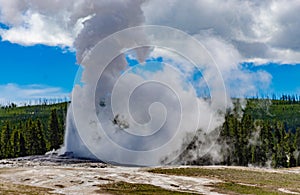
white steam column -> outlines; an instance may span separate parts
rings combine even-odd
[[[140,27],[129,28],[115,33],[102,40],[86,54],[82,61],[83,71],[76,80],[81,82],[75,84],[72,95],[72,104],[68,113],[68,126],[65,139],[65,152],[72,152],[76,157],[96,158],[105,162],[129,165],[151,166],[163,163],[169,163],[176,159],[184,149],[183,145],[187,136],[193,135],[199,129],[208,134],[222,123],[227,101],[223,80],[217,66],[201,43],[185,33],[176,29],[160,26],[138,26]],[[196,84],[191,79],[196,71],[202,73],[201,85]],[[203,85],[209,89],[209,99],[201,97],[197,91],[201,91]],[[213,143],[207,145],[200,146],[204,156],[209,151]],[[126,58],[137,58],[140,62],[131,67]],[[156,62],[158,58],[163,60]]]

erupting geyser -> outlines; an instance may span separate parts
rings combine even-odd
[[[220,160],[220,145],[214,144],[218,137],[218,129],[224,121],[224,114],[227,107],[231,105],[229,96],[243,96],[253,89],[253,82],[265,81],[265,74],[260,72],[256,74],[241,70],[239,66],[242,57],[235,47],[221,38],[205,30],[196,33],[187,26],[180,28],[187,32],[191,32],[192,36],[176,29],[162,26],[140,26],[146,23],[145,16],[149,17],[148,1],[90,1],[86,3],[74,4],[73,18],[80,18],[76,23],[82,24],[80,32],[76,37],[73,45],[76,49],[77,60],[81,67],[76,79],[72,95],[72,104],[69,109],[68,114],[67,127],[63,152],[69,152],[78,157],[94,158],[113,163],[137,165],[154,165],[174,163],[184,163],[189,160],[197,159],[205,154],[209,153],[213,160]],[[177,158],[193,138],[197,134],[197,145],[188,155],[190,159]],[[234,90],[225,89],[225,83],[234,86]],[[207,47],[211,53],[206,52]],[[199,41],[203,41],[204,47]]]
[[[69,110],[65,147],[66,152],[71,152],[76,156],[82,157],[95,158],[112,163],[149,166],[147,165],[158,165],[162,163],[171,163],[184,149],[183,145],[187,138],[201,129],[204,134],[208,135],[222,123],[224,112],[226,108],[227,98],[222,78],[215,63],[202,45],[187,34],[175,29],[161,26],[140,26],[122,30],[109,36],[101,41],[93,48],[86,53],[82,61],[83,70],[75,84],[72,95],[72,105]],[[204,142],[199,147],[200,155],[206,154],[213,145],[213,141],[208,144]]]
[[[282,6],[279,1],[258,2],[248,1],[221,1],[165,0],[75,0],[71,1],[1,0],[0,21],[5,25],[0,28],[1,40],[28,46],[39,44],[62,47],[76,52],[77,63],[81,65],[72,93],[72,104],[68,110],[66,136],[64,146],[61,151],[79,157],[93,158],[115,163],[137,165],[157,165],[163,163],[185,163],[186,159],[177,158],[197,133],[197,144],[188,155],[192,160],[209,153],[213,160],[218,160],[220,148],[215,142],[218,137],[218,128],[223,122],[226,108],[231,105],[229,97],[248,97],[267,88],[271,80],[271,75],[264,71],[252,71],[242,66],[244,62],[262,63],[268,61],[281,62],[290,61],[294,62],[298,55],[294,47],[287,48],[282,38],[285,32],[290,32],[290,25],[283,25],[286,15],[297,11],[291,3],[292,10],[285,9],[285,14],[272,9],[272,15],[281,14],[274,21],[267,17],[269,8]],[[282,26],[283,30],[274,30],[273,25]],[[290,48],[292,52],[285,52]]]
[[[77,59],[81,66],[75,82],[72,94],[72,104],[68,110],[67,125],[63,153],[71,153],[75,157],[93,158],[112,163],[148,166],[173,162],[185,148],[184,146],[200,128],[203,135],[210,136],[212,131],[222,124],[228,99],[222,77],[217,66],[207,51],[197,40],[185,33],[176,29],[160,26],[139,26],[145,21],[141,6],[143,2],[120,1],[104,2],[100,3],[94,3],[91,9],[87,9],[83,28],[75,41]],[[204,139],[197,149],[197,156],[205,154],[211,150],[218,135],[214,133],[208,144]]]

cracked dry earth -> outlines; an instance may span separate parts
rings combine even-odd
[[[122,181],[132,183],[149,184],[161,187],[165,189],[180,191],[185,191],[203,194],[220,194],[216,192],[212,192],[212,188],[207,185],[222,181],[204,178],[194,177],[176,176],[151,173],[147,172],[148,168],[126,167],[113,166],[97,162],[90,162],[80,161],[75,163],[55,162],[48,161],[37,159],[32,160],[24,159],[13,159],[11,160],[4,160],[0,161],[0,183],[6,183],[19,184],[37,187],[50,188],[52,193],[67,194],[96,194],[100,184],[105,184]]]

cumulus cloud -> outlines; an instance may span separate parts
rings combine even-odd
[[[25,17],[26,25],[21,26],[13,27],[7,30],[1,30],[0,35],[3,41],[9,41],[13,43],[16,43],[24,45],[28,45],[43,44],[51,46],[58,46],[56,45],[65,46],[72,46],[73,42],[72,34],[63,30],[55,23],[51,21],[44,16],[37,13],[31,14],[27,13]]]
[[[265,71],[258,71],[256,72],[250,71],[243,67],[241,63],[244,60],[242,55],[232,42],[226,41],[219,36],[211,36],[207,33],[194,35],[194,37],[201,41],[201,42],[207,49],[210,53],[217,65],[219,70],[223,77],[227,91],[231,97],[246,97],[253,96],[258,93],[262,91],[267,89],[271,83],[272,77],[270,74]]]
[[[78,54],[83,53],[88,49],[94,45],[95,39],[100,29],[106,28],[107,33],[101,36],[107,36],[113,31],[120,30],[143,21],[142,12],[139,5],[144,1],[134,1],[124,2],[116,0],[110,1],[103,0],[99,1],[90,0],[54,1],[44,1],[32,0],[26,1],[12,0],[10,1],[0,0],[0,22],[7,25],[9,29],[0,29],[0,35],[3,40],[27,46],[28,45],[43,44],[51,46],[73,47],[75,43]],[[80,33],[83,28],[89,33]],[[119,22],[118,25],[108,25],[115,22]],[[108,9],[113,6],[117,9],[112,10]],[[90,25],[95,22],[99,25]],[[97,37],[100,40],[105,37]],[[84,43],[79,42],[84,39]],[[131,19],[126,21],[129,17]],[[109,29],[110,27],[116,29]]]
[[[210,36],[215,36],[220,37],[234,46],[242,56],[241,60],[248,61],[252,60],[259,63],[270,61],[274,61],[280,63],[299,63],[300,59],[299,52],[299,44],[300,25],[299,21],[296,17],[300,10],[300,2],[296,0],[288,1],[281,1],[277,0],[269,1],[242,1],[236,0],[224,1],[216,0],[212,1],[200,0],[195,1],[191,0],[184,1],[176,0],[167,0],[162,2],[158,0],[153,0],[144,4],[143,9],[147,24],[156,24],[172,26],[193,35],[199,34],[205,32],[210,32]]]
[[[0,85],[0,92],[1,90],[0,99],[0,103],[1,105],[5,105],[10,102],[13,102],[19,104],[28,103],[28,101],[35,100],[44,99],[63,98],[67,98],[69,97],[69,93],[58,87],[54,87],[41,85],[20,85],[12,83],[11,83],[4,85]]]
[[[234,46],[242,56],[241,60],[258,62],[258,64],[270,61],[281,63],[298,63],[300,59],[299,43],[300,23],[296,16],[300,9],[300,3],[296,0],[248,1],[233,0],[227,1],[215,0],[211,1],[203,0],[188,0],[184,1],[178,0],[168,0],[164,1],[156,0],[127,1],[110,1],[78,0],[66,1],[10,0],[0,0],[0,22],[6,24],[9,28],[0,30],[0,36],[5,40],[25,45],[41,44],[74,47],[78,50],[78,56],[93,46],[96,36],[99,41],[113,31],[117,31],[132,26],[143,24],[165,25],[177,28],[193,35],[201,34],[205,31],[210,32],[210,36],[220,37]],[[119,25],[106,25],[119,21]],[[96,32],[102,30],[101,36]],[[108,7],[116,7],[109,11]],[[108,28],[105,34],[104,28]],[[84,32],[80,33],[83,28]]]
[[[77,13],[77,9],[83,5],[87,5],[81,0],[71,1],[40,1],[34,0],[24,1],[14,0],[10,1],[0,0],[0,22],[8,26],[8,29],[0,29],[0,35],[3,41],[4,40],[27,46],[28,45],[43,44],[53,46],[72,47],[75,38],[79,33],[83,26],[84,18],[88,17],[88,15],[76,16],[72,13]]]
[[[265,15],[267,15],[268,14],[270,18],[272,18],[275,24],[273,24],[277,27],[275,32],[273,36],[271,37],[269,42],[273,46],[277,48],[284,49],[289,49],[295,51],[300,51],[300,41],[298,37],[299,37],[300,31],[300,22],[297,18],[300,8],[300,2],[296,0],[289,1],[285,0],[283,1],[277,1],[273,2],[270,6],[270,8],[265,10]],[[269,11],[270,13],[267,12]]]

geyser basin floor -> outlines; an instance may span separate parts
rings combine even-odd
[[[42,158],[33,157],[29,158],[5,160],[0,161],[0,181],[2,185],[1,190],[7,187],[16,194],[18,194],[16,190],[20,187],[35,191],[40,190],[45,194],[51,193],[72,194],[96,194],[104,190],[115,186],[111,184],[120,183],[126,187],[126,183],[141,184],[148,184],[169,190],[190,192],[204,194],[230,194],[233,192],[240,194],[251,190],[267,189],[267,194],[278,193],[300,193],[299,185],[292,186],[293,182],[299,184],[300,174],[300,168],[288,169],[264,169],[241,167],[222,167],[218,166],[198,167],[188,167],[184,166],[170,167],[160,167],[155,169],[149,168],[118,167],[96,162],[74,159],[68,159],[66,163],[61,162],[63,161],[56,162]],[[126,188],[114,188],[116,193],[125,193]],[[262,183],[267,176],[270,181]],[[273,188],[268,192],[270,186]],[[177,169],[179,168],[189,168],[187,169]],[[104,187],[105,184],[109,184],[108,186]],[[241,191],[235,191],[237,188]],[[108,190],[108,193],[114,193]]]
[[[154,173],[172,175],[177,175],[195,177],[215,178],[224,181],[224,182],[213,185],[219,193],[233,194],[286,194],[300,194],[300,167],[293,168],[287,169],[274,169],[243,167],[235,167],[233,166],[229,167],[215,166],[193,167],[192,166],[188,167],[171,169],[167,168],[157,168],[150,171],[150,172]]]
[[[54,163],[53,160],[47,161],[44,158],[42,162],[36,159],[34,160],[30,160],[26,159],[17,161],[13,159],[0,161],[0,183],[19,184],[35,187],[50,188],[54,193],[71,194],[97,194],[100,189],[99,185],[107,184],[121,181],[129,183],[149,184],[169,190],[194,192],[204,194],[211,194],[212,187],[207,186],[221,181],[215,179],[199,178],[156,174],[148,172],[149,168],[118,167],[94,162],[77,162],[64,164],[60,163]]]

